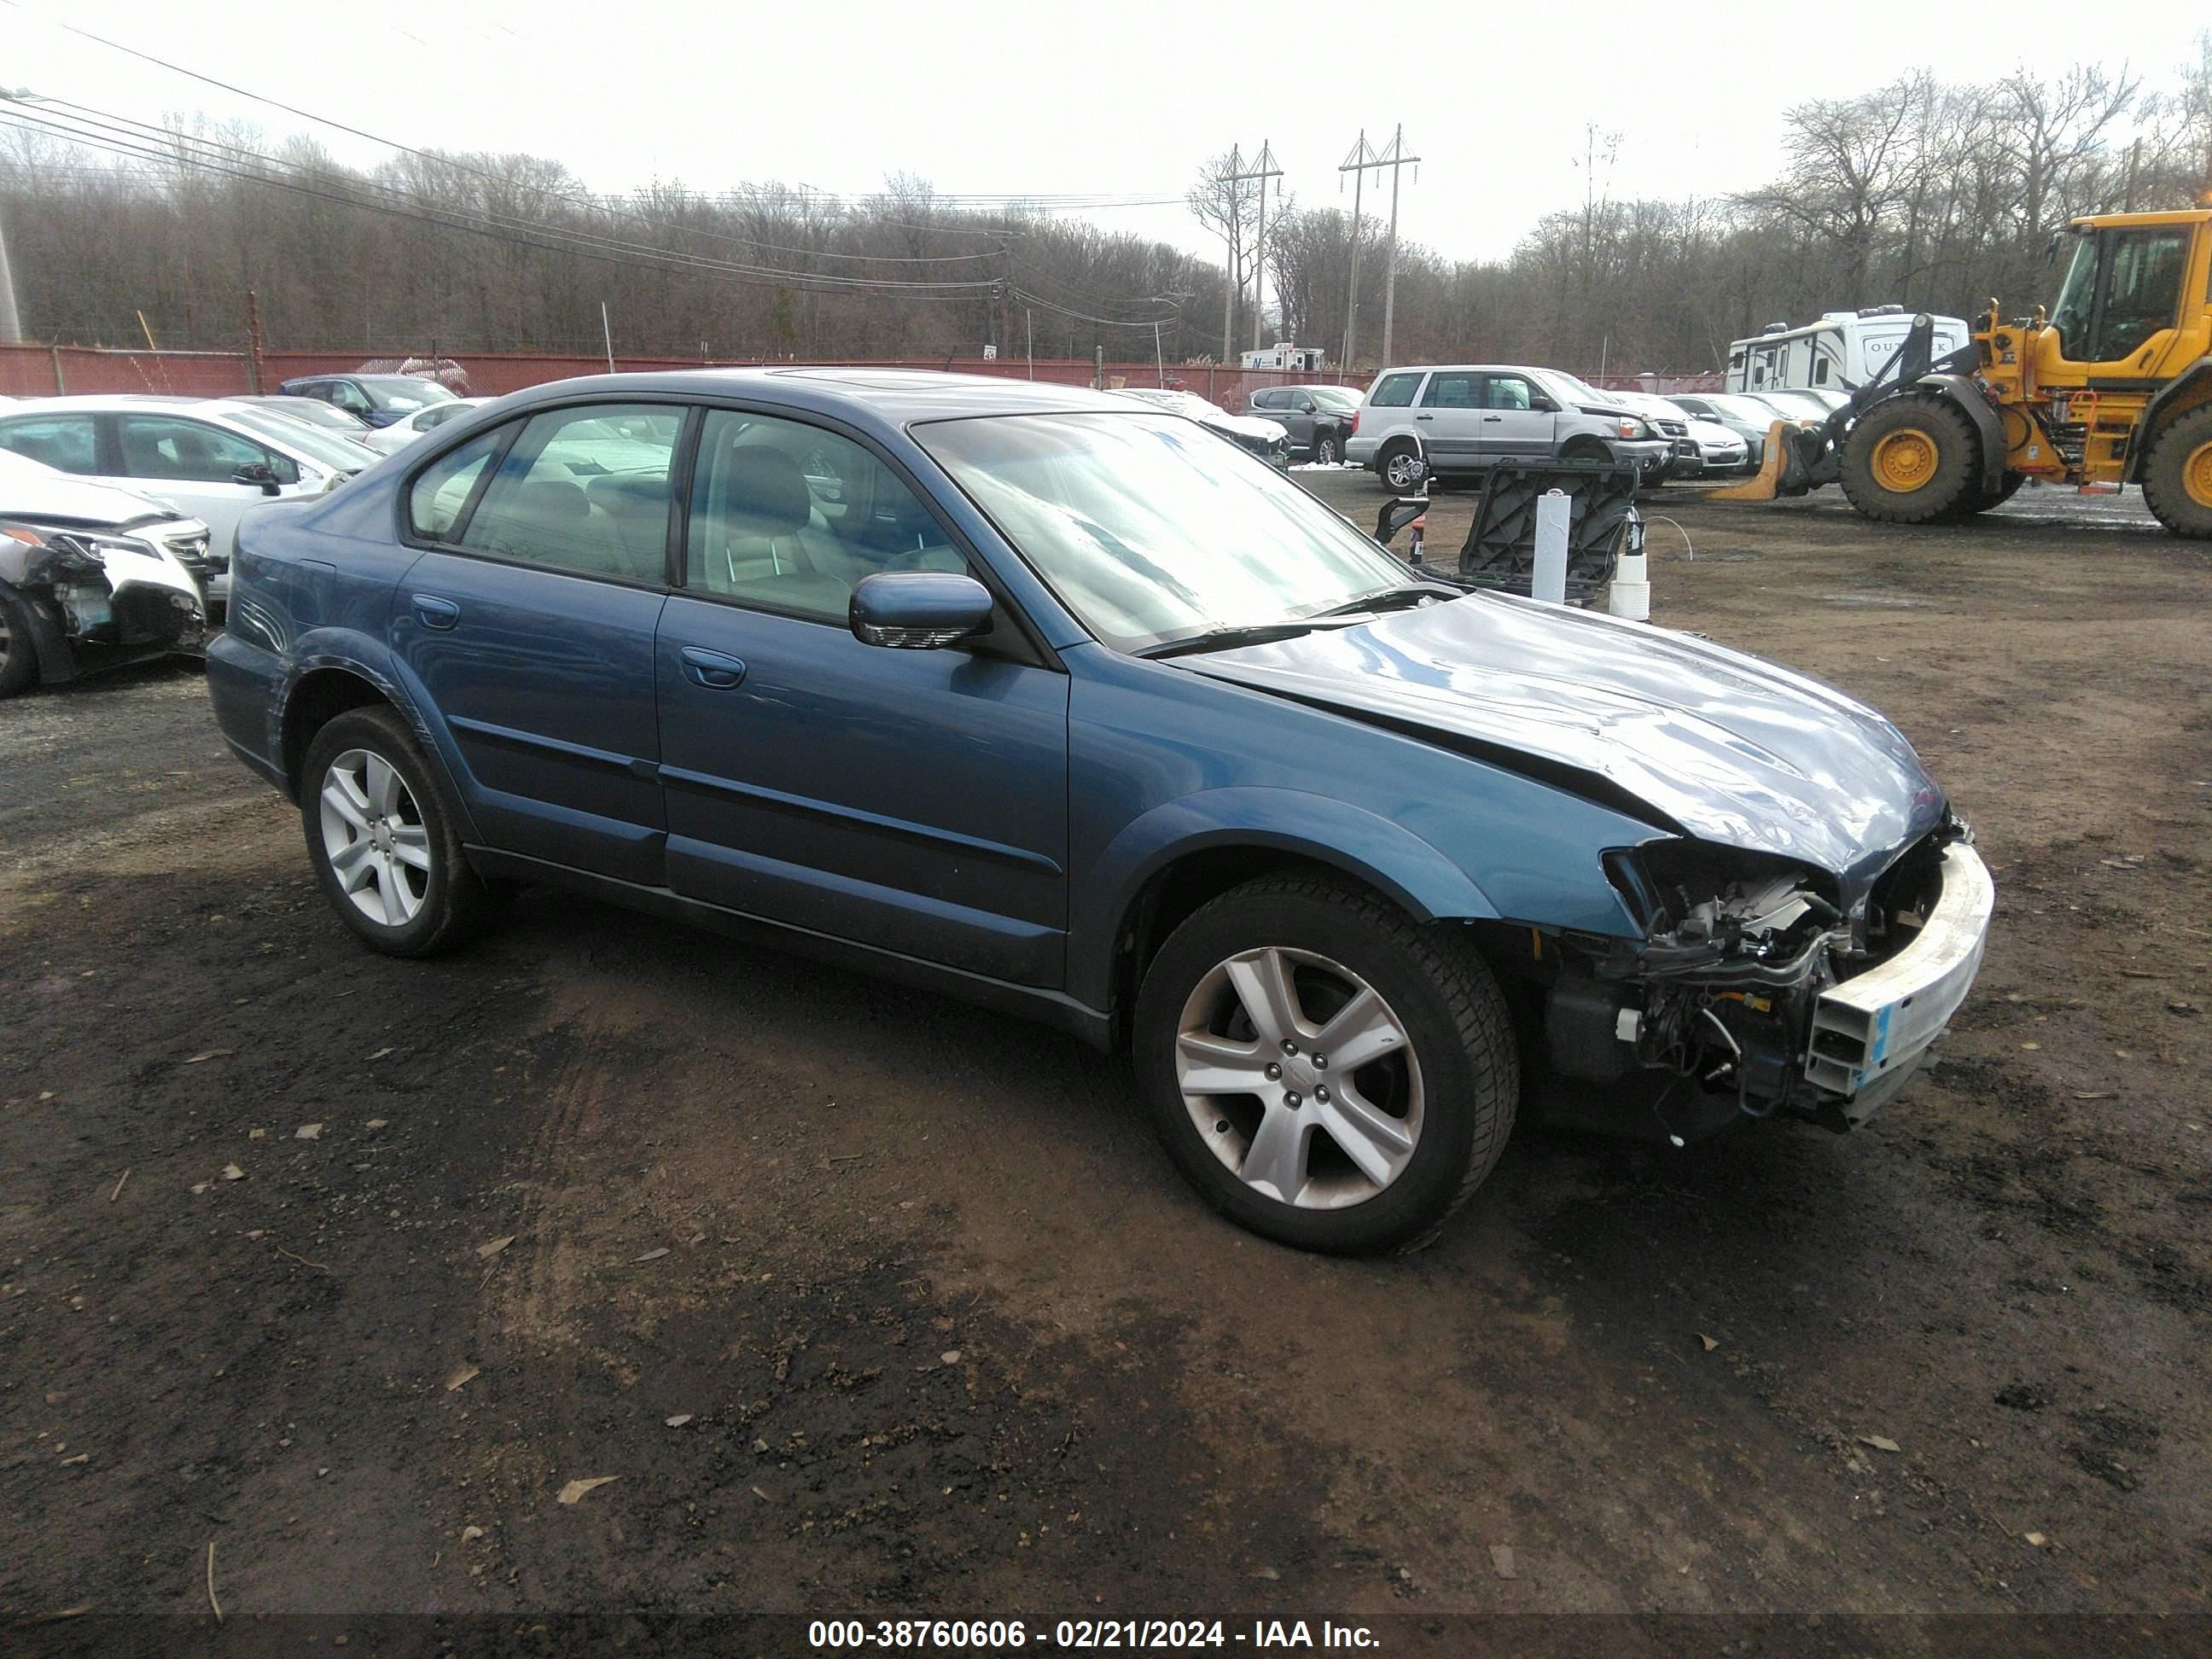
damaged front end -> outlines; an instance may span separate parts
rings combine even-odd
[[[42,679],[50,681],[71,678],[95,657],[204,652],[208,631],[208,602],[201,584],[170,547],[149,539],[15,520],[0,520],[0,584],[15,595],[29,615]]]
[[[1741,1116],[1796,1115],[1840,1131],[1861,1124],[1902,1087],[1972,988],[1993,908],[1993,888],[1965,824],[1949,818],[1914,842],[1854,899],[1826,872],[1788,860],[1679,837],[1607,854],[1607,873],[1644,933],[1640,941],[1562,935],[1556,939],[1544,1002],[1545,1046],[1559,1075],[1584,1083],[1616,1084],[1638,1072],[1673,1079],[1653,1100],[1662,1127],[1677,1142]]]

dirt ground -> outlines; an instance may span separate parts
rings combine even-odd
[[[526,894],[506,929],[464,956],[407,965],[357,949],[312,887],[293,811],[227,755],[194,667],[156,664],[0,707],[0,1623],[83,1612],[208,1615],[208,1548],[229,1615],[608,1609],[1072,1616],[1680,1612],[1778,1613],[2212,1613],[2212,552],[2158,535],[2138,504],[2032,491],[1975,526],[1903,532],[1862,523],[1836,500],[1725,508],[1674,489],[1653,507],[1654,617],[1824,675],[1896,718],[1977,828],[2000,891],[1987,964],[1938,1066],[1856,1136],[1753,1124],[1686,1151],[1522,1133],[1480,1196],[1426,1254],[1358,1263],[1300,1256],[1236,1232],[1183,1188],[1135,1115],[1123,1071],[1047,1031],[556,895]],[[1364,474],[1299,476],[1365,523],[1380,497]],[[1431,550],[1456,547],[1467,497],[1434,510]]]

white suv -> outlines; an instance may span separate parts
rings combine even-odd
[[[1636,465],[1647,477],[1661,473],[1671,456],[1671,444],[1637,415],[1558,371],[1523,366],[1486,365],[1411,368],[1392,370],[1376,378],[1361,404],[1356,432],[1346,442],[1346,460],[1376,471],[1390,489],[1403,489],[1412,482],[1411,461],[1424,454],[1433,474],[1442,477],[1479,473],[1504,460],[1584,459]]]

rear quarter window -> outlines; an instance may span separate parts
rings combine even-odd
[[[1372,390],[1369,401],[1372,405],[1379,407],[1407,407],[1412,404],[1424,375],[1419,372],[1387,374]]]
[[[417,538],[435,542],[451,542],[456,539],[456,524],[489,463],[501,449],[516,423],[511,422],[479,435],[436,459],[417,476],[410,491],[409,514],[411,530]]]

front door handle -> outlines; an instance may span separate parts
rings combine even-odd
[[[1433,419],[1433,416],[1427,413],[1416,414],[1415,419],[1421,421],[1429,421]]]
[[[1502,422],[1502,416],[1493,414],[1482,416],[1483,423],[1498,423]]]
[[[459,620],[460,611],[458,604],[433,595],[418,593],[412,596],[414,608],[423,626],[434,630],[446,631],[454,629]]]
[[[723,690],[733,689],[742,684],[747,667],[742,660],[732,656],[698,647],[686,647],[679,653],[686,677],[695,684],[707,689]]]

